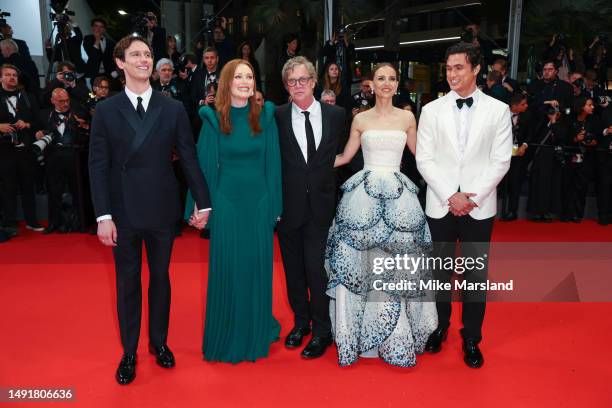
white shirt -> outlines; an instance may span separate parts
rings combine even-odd
[[[125,89],[126,96],[127,96],[135,110],[136,110],[138,103],[137,97],[142,97],[142,104],[146,113],[152,94],[152,88],[150,87],[143,93],[139,95],[133,92],[126,86]],[[113,219],[110,214],[106,214],[96,218],[97,223],[98,222],[105,220]],[[211,210],[211,208],[204,209],[199,209],[198,213]]]
[[[308,162],[306,130],[305,129],[305,116],[302,112],[303,110],[298,107],[295,103],[292,103],[292,128],[301,151],[306,162]],[[310,112],[309,118],[314,132],[315,146],[318,149],[322,136],[322,116],[320,103],[315,99],[313,97],[313,103],[305,110]]]
[[[57,130],[63,137],[65,130],[66,125],[65,122],[66,117],[65,113],[59,112],[57,110],[55,111],[59,118],[63,120],[62,123],[57,126]]]
[[[135,110],[137,109],[138,102],[137,98],[140,97],[142,98],[142,104],[146,113],[152,94],[152,88],[150,87],[143,93],[139,95],[133,92],[126,86],[125,88],[125,92],[127,96],[132,104]]]
[[[94,43],[94,47],[100,49],[102,53],[104,53],[106,48],[106,40],[104,36],[102,36],[100,40],[99,46],[96,46]],[[105,69],[103,59],[100,64],[99,71],[99,73],[104,73],[105,71],[104,72]]]
[[[476,90],[470,95],[465,98],[463,98],[454,91],[449,92],[453,100],[462,99],[473,98],[473,102],[471,107],[469,107],[464,103],[460,110],[456,104],[457,103],[453,103],[453,111],[455,123],[457,131],[457,136],[460,154],[463,154],[467,145],[469,135],[468,134],[472,118],[475,111],[475,108],[478,102],[478,98],[479,92],[477,87]]]
[[[15,111],[14,107],[16,107],[18,102],[18,97],[16,96],[11,96],[7,98],[7,103],[6,101],[8,112],[11,113],[15,118],[17,114]]]

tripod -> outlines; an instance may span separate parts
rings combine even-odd
[[[55,63],[56,55],[56,49],[61,48],[62,57],[70,59],[70,55],[66,39],[63,38],[64,32],[60,31],[57,20],[53,22],[53,27],[49,36],[48,43],[51,45],[54,33],[57,28],[57,34],[55,38],[54,42],[51,48],[50,59],[45,78],[47,84],[53,80],[52,75],[53,67]]]

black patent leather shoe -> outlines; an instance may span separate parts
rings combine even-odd
[[[443,341],[445,341],[447,337],[448,333],[448,328],[438,328],[433,332],[431,333],[426,343],[425,350],[430,353],[437,353],[441,350]]]
[[[115,378],[120,385],[126,385],[132,382],[136,376],[136,372],[135,368],[136,364],[136,358],[135,354],[124,354],[117,370]]]
[[[287,336],[285,340],[285,346],[288,348],[296,348],[302,345],[303,337],[308,335],[312,330],[308,327],[301,328],[297,327],[294,327]]]
[[[319,337],[321,336],[313,336],[310,341],[301,353],[301,356],[306,359],[312,359],[320,357],[324,354],[327,347],[331,345],[333,341],[332,336]]]
[[[480,350],[476,341],[472,339],[465,339],[463,343],[464,361],[468,367],[473,368],[480,368],[484,363],[484,358]]]
[[[165,343],[164,345],[158,347],[152,346],[154,345],[149,345],[149,352],[156,357],[156,363],[160,366],[164,368],[171,368],[175,366],[175,362],[174,355]]]

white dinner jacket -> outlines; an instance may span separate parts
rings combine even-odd
[[[467,142],[463,155],[459,151],[458,139],[453,110],[457,103],[450,94],[429,103],[423,107],[418,126],[416,154],[417,168],[427,183],[426,206],[426,213],[429,217],[437,219],[444,217],[449,211],[448,199],[458,191],[477,194],[472,199],[477,205],[469,215],[475,219],[481,220],[495,216],[497,212],[497,201],[496,188],[510,167],[512,148],[511,114],[508,106],[478,90],[478,100],[471,118]]]

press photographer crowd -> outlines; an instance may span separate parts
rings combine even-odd
[[[0,80],[0,212],[1,218],[0,241],[19,236],[19,213],[23,214],[23,228],[44,233],[95,232],[87,170],[89,127],[98,102],[123,89],[122,72],[117,68],[113,54],[115,43],[106,32],[107,22],[101,18],[91,20],[91,34],[84,36],[71,14],[63,11],[52,16],[57,35],[46,43],[46,55],[51,66],[43,88],[39,86],[41,77],[25,41],[13,37],[13,30],[6,16],[0,18]],[[482,91],[508,104],[512,113],[514,145],[511,167],[500,187],[503,202],[501,220],[510,221],[518,219],[520,197],[527,195],[527,217],[534,222],[580,222],[584,218],[587,199],[594,191],[599,225],[612,223],[612,123],[611,100],[607,90],[608,46],[606,37],[597,36],[579,52],[567,47],[563,35],[554,35],[547,44],[535,77],[528,85],[509,77],[509,61],[490,53],[476,26],[472,25],[470,42],[481,45],[485,59],[481,65]],[[188,53],[178,49],[176,37],[167,34],[152,11],[134,16],[134,31],[147,40],[153,49],[155,69],[150,81],[154,90],[182,102],[188,114],[194,139],[198,137],[201,125],[197,111],[203,104],[214,108],[216,87],[223,64],[234,58],[246,59],[254,66],[258,101],[263,106],[262,68],[255,57],[255,48],[247,41],[236,44],[229,34],[226,20],[220,17]],[[346,110],[348,130],[352,116],[375,105],[370,76],[354,69],[355,49],[347,32],[339,30],[316,57],[320,66],[315,95],[323,103],[339,105]],[[411,97],[415,93],[413,80],[403,73],[394,105],[413,111],[418,120],[420,108]],[[270,62],[280,69],[288,59],[300,54],[300,38],[293,34],[285,37],[277,61]],[[401,170],[418,185],[424,187],[413,157],[406,148]],[[266,92],[276,104],[286,103],[289,96],[282,85],[275,89],[267,82]],[[344,181],[364,165],[358,154],[350,165],[338,171],[338,181]],[[47,197],[46,228],[41,225],[41,214],[37,213],[37,197]],[[178,155],[174,153],[175,173],[183,188],[181,194],[183,201],[186,190]]]

